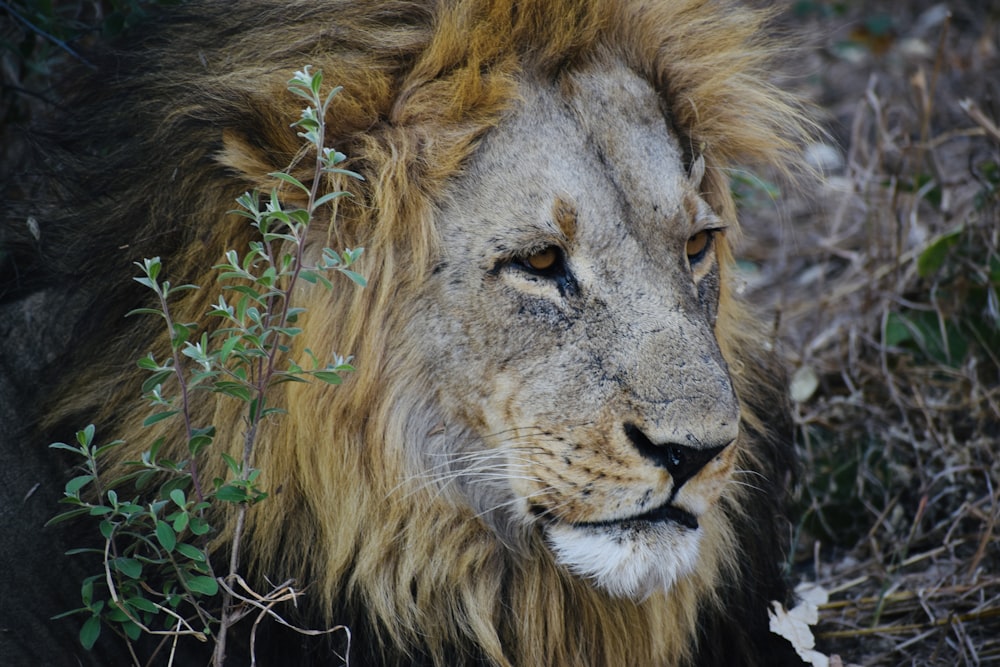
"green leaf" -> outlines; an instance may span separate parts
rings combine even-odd
[[[173,489],[169,491],[169,496],[172,501],[179,507],[183,509],[186,504],[186,497],[184,491],[181,489]]]
[[[61,442],[50,443],[49,447],[53,449],[62,449],[70,451],[76,454],[81,454],[81,451],[79,447],[75,447]]]
[[[241,476],[242,472],[242,467],[233,457],[226,453],[222,451],[221,456],[229,469],[235,477]]]
[[[65,494],[68,496],[78,496],[80,490],[85,486],[95,479],[95,476],[91,474],[74,477],[68,481],[65,486]]]
[[[60,513],[48,520],[44,525],[44,527],[52,526],[81,516],[89,514],[89,508],[85,507],[79,508]]]
[[[85,554],[103,555],[104,552],[103,549],[85,548],[69,549],[65,553],[66,556]],[[103,573],[99,578],[103,580]],[[99,577],[93,577],[93,578],[97,578]]]
[[[223,343],[219,352],[219,358],[221,362],[225,363],[240,342],[239,336],[229,336]]]
[[[162,412],[156,413],[147,417],[143,422],[143,426],[147,427],[171,417],[179,413],[179,410],[168,410]]]
[[[302,329],[298,327],[274,327],[274,331],[275,331],[279,334],[290,338],[295,337],[302,333]]]
[[[217,377],[220,373],[220,371],[210,370],[205,370],[192,374],[192,375],[189,381],[189,389],[192,389],[201,385],[205,380]],[[208,363],[211,363],[210,358],[207,358]]]
[[[171,341],[174,346],[178,347],[187,341],[190,337],[191,329],[186,325],[179,323],[173,323],[173,335]]]
[[[327,289],[332,289],[333,285],[326,277],[314,271],[308,270],[303,270],[299,277],[311,284],[319,282]]]
[[[310,91],[299,88],[293,86],[289,86],[289,91],[296,95],[301,97],[305,99],[310,102],[314,102]]]
[[[92,649],[100,635],[101,629],[101,624],[99,616],[90,616],[81,628],[79,634],[79,638],[82,646],[88,651]]]
[[[141,390],[145,395],[153,391],[157,386],[161,386],[164,382],[174,374],[174,370],[163,370],[152,374],[143,382]]]
[[[256,290],[246,285],[227,285],[223,288],[243,294],[252,300],[257,303],[264,303],[264,297]],[[236,314],[238,319],[242,319],[242,315],[239,309],[238,309]],[[244,276],[237,276],[242,278]]]
[[[322,70],[317,70],[315,74],[312,76],[311,83],[311,90],[316,99],[318,99],[323,79]]]
[[[176,489],[183,489],[188,488],[191,483],[191,479],[189,475],[184,475],[170,480],[166,482],[161,486],[160,493],[169,497],[169,494]],[[168,462],[162,460],[160,464],[166,466]],[[180,468],[187,464],[182,463],[177,467]]]
[[[81,586],[81,599],[84,605],[88,607],[91,605],[93,598],[94,578],[91,577],[84,580]]]
[[[84,430],[76,432],[76,438],[80,446],[89,447],[93,440],[95,432],[95,426],[91,424],[82,429]]]
[[[308,194],[310,189],[292,175],[282,172],[271,172],[269,175],[292,185],[298,188]]]
[[[186,579],[187,586],[191,591],[208,596],[213,596],[217,594],[219,589],[218,582],[213,577],[207,576],[192,576]]]
[[[162,265],[160,257],[157,256],[152,258],[144,258],[142,266],[145,272],[151,280],[155,281],[159,275]]]
[[[133,641],[138,640],[143,630],[134,622],[130,620],[126,620],[122,622],[122,627],[127,637]]]
[[[136,478],[134,484],[135,488],[139,491],[141,491],[148,487],[155,477],[157,472],[153,470],[149,470],[139,474]]]
[[[146,357],[138,359],[136,363],[139,368],[146,370],[153,371],[162,370],[163,368],[155,359],[151,352]]]
[[[949,252],[960,240],[963,228],[959,227],[934,238],[917,259],[917,270],[919,275],[924,278],[928,278],[936,274],[943,264]]]
[[[136,596],[128,599],[125,604],[137,610],[153,613],[157,613],[159,611],[156,605],[149,600],[143,597]]]
[[[138,579],[142,573],[142,566],[141,562],[135,559],[126,557],[118,557],[111,561],[113,568],[128,577],[134,579]]]
[[[150,315],[163,316],[163,312],[159,310],[151,308],[139,308],[128,311],[125,316],[128,317],[141,314]]]
[[[889,347],[893,347],[898,346],[905,342],[912,340],[913,336],[910,327],[904,317],[894,312],[890,312],[886,319],[883,334],[883,344]]]
[[[93,453],[95,458],[99,458],[107,452],[120,446],[126,442],[123,440],[115,440],[96,448]]]
[[[261,406],[261,402],[264,397],[262,395],[258,395],[251,400],[248,405],[248,418],[251,423],[257,421],[257,414]]]
[[[176,551],[190,560],[197,562],[207,562],[207,558],[204,552],[193,545],[181,542],[176,545]]]
[[[325,194],[315,200],[311,209],[314,211],[330,201],[346,196],[350,196],[350,193],[342,191],[338,191]],[[330,171],[329,169],[324,171]],[[343,171],[342,169],[337,171]]]
[[[187,528],[189,523],[190,515],[184,512],[180,512],[176,517],[173,522],[173,528],[176,533],[181,533]]]
[[[225,502],[240,503],[248,500],[247,494],[244,490],[230,484],[227,484],[218,489],[215,496],[218,500]]]
[[[323,107],[324,109],[328,108],[334,97],[342,91],[343,87],[341,86],[335,86],[330,92],[327,96],[324,102]]]
[[[941,319],[938,312],[914,311],[905,313],[889,313],[883,333],[885,345],[894,345],[918,352],[928,359],[940,364],[957,368],[966,358],[969,347],[969,340],[954,322]]]
[[[82,607],[62,612],[51,617],[50,620],[56,620],[69,617],[83,612],[90,611],[89,607]]]
[[[250,389],[236,382],[228,382],[220,381],[215,384],[214,391],[226,395],[245,401],[249,401],[251,394]]]
[[[342,272],[358,285],[361,287],[367,287],[367,280],[361,275],[353,271],[346,269],[341,269]]]
[[[158,520],[156,523],[156,537],[161,546],[168,552],[172,552],[176,544],[176,535],[172,527],[164,521]]]
[[[129,617],[116,602],[112,601],[108,605],[108,610],[106,614],[107,619],[117,623],[125,623],[129,621]]]
[[[170,293],[172,294],[176,292],[185,291],[198,290],[201,288],[197,285],[193,284],[186,284],[175,286],[170,288]]]
[[[365,179],[360,173],[345,169],[329,167],[324,167],[321,172],[325,173],[336,174],[350,177],[363,182]],[[350,193],[343,193],[349,196],[354,196]]]
[[[203,519],[194,515],[190,520],[189,530],[196,536],[201,536],[206,534],[211,531],[211,526]]]
[[[277,376],[272,379],[267,387],[271,387],[290,382],[304,383],[308,383],[308,380],[295,375],[292,373],[303,374],[307,372],[298,367],[296,371],[291,369],[285,374],[278,372],[276,374]]]
[[[338,373],[327,371],[313,371],[311,374],[318,379],[331,385],[338,385],[342,383],[342,378]]]

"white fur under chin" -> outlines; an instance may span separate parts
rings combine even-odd
[[[603,527],[581,527],[557,523],[548,526],[546,531],[549,544],[558,562],[576,574],[590,579],[598,586],[614,596],[643,600],[657,590],[667,591],[677,580],[692,572],[697,564],[701,532],[667,524],[654,525]]]

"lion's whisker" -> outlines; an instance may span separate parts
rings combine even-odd
[[[750,475],[759,477],[767,482],[767,476],[758,471],[751,470],[745,469],[738,469],[733,471],[733,475],[739,474],[746,475]]]
[[[766,490],[764,488],[747,482],[743,482],[735,479],[731,479],[726,482],[727,485],[737,486],[754,490],[754,491],[763,492]]]

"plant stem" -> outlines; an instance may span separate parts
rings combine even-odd
[[[223,667],[226,651],[227,632],[230,625],[234,623],[233,619],[234,613],[233,595],[229,592],[228,587],[224,587],[220,625],[213,654],[212,665],[216,667]],[[225,578],[230,579],[235,577],[239,564],[239,547],[245,523],[246,514],[248,507],[246,503],[241,503],[238,508],[237,519],[233,537],[230,558],[229,575]]]
[[[256,409],[245,433],[241,473],[241,479],[246,482],[252,470],[253,453],[265,407],[265,396],[276,369],[278,346],[276,340],[272,340],[266,359],[258,359],[255,389]],[[267,310],[269,314],[273,311],[275,299],[281,298],[282,302],[276,326],[270,316],[266,320],[268,330],[281,329],[286,327],[292,294],[301,273],[304,257],[305,233],[308,223],[302,225],[293,223],[290,230],[295,239],[295,254],[294,265],[284,290],[279,289],[269,297]],[[326,108],[316,98],[318,120],[315,170],[307,205],[310,223],[323,174],[323,150]],[[235,614],[233,594],[224,586],[221,619],[213,659],[214,667],[222,667],[225,659],[227,632]],[[231,544],[229,570],[226,580],[236,579],[239,566],[240,548],[249,506],[246,501],[239,504]],[[265,240],[268,261],[274,262],[273,250],[269,241]],[[185,416],[187,416],[185,394]]]
[[[190,412],[188,387],[184,377],[183,368],[183,360],[178,351],[179,347],[173,344],[174,333],[174,325],[166,299],[166,295],[158,287],[157,294],[160,300],[163,315],[166,321],[170,338],[174,371],[180,387],[182,403],[182,412],[184,420],[186,437],[189,443],[193,435],[193,430]],[[191,455],[189,464],[193,485],[199,502],[204,501],[204,496],[199,477],[196,456]]]

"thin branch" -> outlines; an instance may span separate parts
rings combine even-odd
[[[48,41],[52,43],[91,69],[96,69],[95,65],[78,53],[65,42],[44,31],[23,16],[18,12],[7,2],[0,0],[0,8],[4,9],[16,20],[28,29]]]

